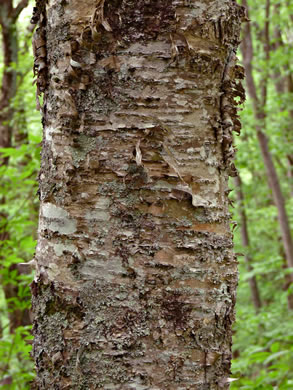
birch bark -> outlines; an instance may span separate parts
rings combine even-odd
[[[34,19],[39,19],[40,26],[35,39],[36,64],[38,92],[44,91],[43,117],[44,131],[40,185],[41,202],[38,243],[36,253],[37,272],[32,286],[34,317],[34,355],[38,375],[36,385],[37,389],[198,389],[229,389],[231,340],[237,279],[237,262],[234,255],[228,207],[228,174],[234,175],[232,132],[241,130],[234,97],[244,98],[243,88],[236,79],[244,77],[242,68],[235,64],[243,9],[232,0],[155,0],[69,1],[49,0],[46,7],[36,9]]]

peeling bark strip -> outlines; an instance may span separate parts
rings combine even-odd
[[[233,252],[228,207],[228,172],[235,173],[231,161],[233,154],[231,130],[239,131],[235,97],[243,98],[243,90],[235,79],[242,76],[242,70],[235,63],[235,52],[238,45],[243,9],[232,0],[137,0],[73,0],[67,1],[49,0],[46,7],[46,62],[48,70],[43,109],[44,134],[40,180],[41,203],[36,278],[32,285],[35,325],[34,355],[38,374],[36,389],[169,389],[228,389],[231,353],[231,325],[234,320],[234,308],[237,279],[237,263]]]

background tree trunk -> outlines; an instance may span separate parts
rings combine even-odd
[[[231,340],[237,278],[237,262],[234,255],[228,207],[228,173],[235,174],[233,163],[232,130],[240,131],[234,97],[244,98],[243,88],[235,79],[244,77],[242,68],[236,65],[235,51],[238,45],[243,9],[232,0],[195,1],[173,0],[60,1],[50,0],[46,8],[42,7],[35,11],[34,19],[40,18],[34,44],[38,92],[45,92],[43,110],[44,135],[40,179],[41,202],[38,243],[36,252],[37,272],[32,287],[35,322],[34,356],[38,375],[36,385],[38,389],[182,389],[229,389]]]
[[[246,212],[245,213],[244,195],[242,189],[242,182],[240,176],[236,176],[235,179],[236,190],[238,205],[241,227],[241,239],[243,247],[246,251],[245,256],[245,261],[247,269],[249,272],[253,271],[253,268],[251,256],[249,252],[250,250],[250,244],[248,228]],[[255,275],[249,278],[249,282],[251,293],[252,301],[256,311],[257,313],[262,306],[260,294],[256,277]]]
[[[2,37],[3,60],[4,66],[1,82],[0,97],[0,148],[8,148],[12,146],[12,141],[13,129],[11,125],[11,121],[15,113],[12,105],[12,101],[16,94],[17,90],[17,76],[16,65],[18,61],[18,41],[16,25],[16,21],[23,9],[28,5],[28,1],[20,1],[14,9],[12,0],[2,0],[0,6],[0,22]],[[13,310],[9,312],[10,328],[12,334],[19,325],[27,325],[31,323],[28,310]],[[5,213],[1,212],[0,215],[1,220],[0,229],[0,251],[3,247],[3,243],[9,239],[10,235],[7,229]],[[3,284],[3,289],[7,302],[12,298],[17,296],[18,290],[18,286],[11,283]],[[8,165],[9,157],[2,158],[0,152],[0,165]],[[16,265],[10,265],[10,271],[16,270]],[[1,197],[0,203],[5,205],[5,197]],[[0,254],[0,259],[4,257]],[[11,306],[9,302],[7,307]]]
[[[269,140],[266,131],[266,115],[267,89],[267,82],[269,75],[266,69],[264,75],[260,83],[261,91],[260,98],[258,98],[256,84],[252,73],[253,47],[250,25],[247,23],[244,29],[244,35],[241,47],[246,75],[247,86],[248,92],[253,101],[254,115],[257,123],[256,130],[258,140],[267,175],[268,185],[272,192],[273,200],[278,212],[278,219],[288,268],[293,268],[293,243],[288,216],[286,210],[286,206],[282,191],[280,182],[269,146]],[[269,62],[271,49],[269,32],[270,12],[270,0],[266,0],[266,19],[264,31],[264,49],[266,61]],[[242,0],[242,4],[246,7],[247,16],[249,16],[249,10],[247,0]],[[288,299],[288,309],[293,310],[292,304],[293,300],[290,296]],[[288,276],[293,283],[293,273]]]
[[[0,102],[0,148],[9,147],[11,146],[12,134],[12,129],[10,124],[13,114],[13,110],[10,106],[11,100],[15,95],[16,91],[16,82],[17,74],[15,69],[13,69],[13,64],[17,64],[17,58],[18,46],[16,28],[12,17],[13,9],[12,0],[4,0],[0,7],[0,21],[2,36],[4,70],[2,80]]]

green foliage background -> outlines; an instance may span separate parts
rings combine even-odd
[[[0,243],[0,257],[1,261],[0,276],[0,389],[25,390],[30,388],[29,382],[34,378],[33,363],[30,357],[31,345],[31,326],[19,326],[12,335],[9,330],[9,313],[17,309],[24,310],[30,308],[30,285],[33,275],[20,275],[11,265],[29,261],[33,258],[36,242],[36,233],[39,203],[37,193],[37,178],[40,162],[41,120],[39,113],[36,109],[35,98],[35,86],[32,85],[33,79],[32,71],[33,61],[31,46],[31,35],[27,31],[32,10],[31,6],[24,11],[17,25],[19,44],[18,64],[10,64],[17,72],[18,87],[17,94],[11,103],[14,110],[12,125],[14,131],[13,142],[13,147],[0,151],[2,156],[9,156],[9,165],[0,167],[1,188],[0,193],[0,199],[4,200],[0,205],[0,212],[7,217],[0,220],[0,231],[9,231],[9,239]],[[6,301],[3,291],[3,287],[8,284],[17,285],[17,296]],[[2,76],[3,68],[2,49],[0,55],[0,77]],[[16,141],[20,137],[22,142]]]
[[[293,389],[293,316],[287,305],[287,296],[293,289],[284,289],[285,277],[290,271],[286,266],[277,216],[277,210],[273,203],[272,194],[268,186],[267,178],[256,134],[256,126],[251,99],[248,96],[241,115],[243,128],[241,136],[236,140],[238,149],[237,164],[243,184],[245,200],[245,209],[248,221],[250,244],[248,252],[252,259],[253,271],[248,273],[243,257],[239,258],[240,279],[238,288],[237,311],[233,349],[235,357],[232,366],[233,377],[239,379],[232,384],[231,389],[261,389],[265,390],[276,389]],[[260,1],[249,1],[250,15],[254,49],[253,65],[254,69],[253,75],[257,84],[265,71],[269,72],[268,99],[265,109],[267,115],[265,132],[269,138],[269,145],[278,173],[286,203],[288,215],[292,226],[293,214],[292,183],[288,178],[288,165],[287,156],[293,154],[292,133],[293,93],[286,92],[281,94],[276,91],[276,82],[292,74],[292,56],[293,44],[292,25],[293,1],[271,1],[270,36],[271,47],[275,44],[274,32],[278,26],[282,34],[283,46],[270,52],[270,61],[266,61],[260,34],[264,28],[266,0]],[[256,276],[263,306],[258,314],[253,307],[248,280],[252,275]],[[244,252],[241,242],[240,229],[236,229],[235,236],[236,252]],[[234,209],[234,218],[241,223],[237,210]],[[274,13],[275,6],[279,6],[280,14]]]
[[[248,251],[252,259],[253,271],[248,272],[243,257],[239,258],[240,281],[238,290],[237,313],[234,338],[232,376],[236,381],[232,382],[231,389],[293,389],[293,317],[287,306],[287,296],[293,289],[284,289],[286,274],[291,271],[286,269],[276,210],[269,187],[256,135],[252,103],[248,98],[241,115],[243,126],[242,135],[236,140],[238,149],[237,164],[243,184],[250,239],[250,247]],[[29,261],[33,258],[36,241],[37,218],[38,214],[37,177],[40,160],[41,122],[40,116],[35,107],[35,88],[32,84],[32,64],[31,37],[27,30],[32,9],[32,4],[22,14],[17,24],[19,39],[19,64],[11,64],[18,72],[18,93],[11,103],[15,113],[13,120],[14,135],[23,134],[23,142],[19,144],[14,136],[14,147],[0,151],[3,156],[9,156],[9,164],[0,168],[1,185],[0,198],[6,200],[0,203],[0,211],[8,217],[0,221],[0,230],[9,232],[9,239],[0,244],[0,257],[1,261],[0,274],[1,281],[0,294],[0,388],[25,390],[30,388],[29,382],[34,377],[33,364],[30,358],[31,343],[30,326],[20,326],[12,335],[9,331],[9,312],[19,309],[24,310],[30,307],[30,296],[29,285],[34,275],[21,275],[10,265]],[[262,72],[267,71],[270,75],[268,89],[266,132],[270,139],[270,149],[276,165],[287,205],[288,214],[292,224],[293,216],[292,184],[288,179],[288,166],[287,155],[293,154],[293,146],[289,141],[292,128],[293,97],[291,93],[277,94],[275,87],[276,79],[273,75],[278,74],[280,78],[287,76],[292,71],[290,61],[293,43],[292,23],[293,7],[292,1],[271,1],[272,7],[280,5],[280,15],[273,14],[271,20],[271,43],[274,44],[273,29],[278,25],[282,31],[283,47],[271,52],[271,60],[266,62],[260,34],[264,26],[266,0],[249,1],[255,53],[253,61],[255,81],[259,81]],[[248,280],[252,275],[256,276],[261,295],[263,306],[257,314],[252,302]],[[3,286],[8,283],[17,286],[17,296],[7,302],[3,292]],[[236,252],[244,252],[241,242],[240,231],[236,227],[235,234]],[[235,219],[240,223],[235,200],[235,208],[231,210]],[[3,69],[2,59],[0,50],[0,80]],[[231,188],[235,188],[232,181]]]

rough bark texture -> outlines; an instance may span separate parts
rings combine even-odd
[[[41,200],[36,278],[32,285],[35,326],[34,356],[38,375],[36,385],[37,389],[169,389],[228,389],[231,354],[231,340],[237,279],[237,262],[234,255],[228,207],[228,173],[235,174],[231,130],[240,131],[234,97],[244,98],[243,88],[235,79],[243,77],[243,69],[235,64],[243,9],[232,0],[141,0],[69,1],[49,0],[46,8],[35,9],[34,19],[39,18],[41,23],[35,39],[37,83],[39,92],[45,91],[43,110],[44,134],[40,180],[40,196]]]

